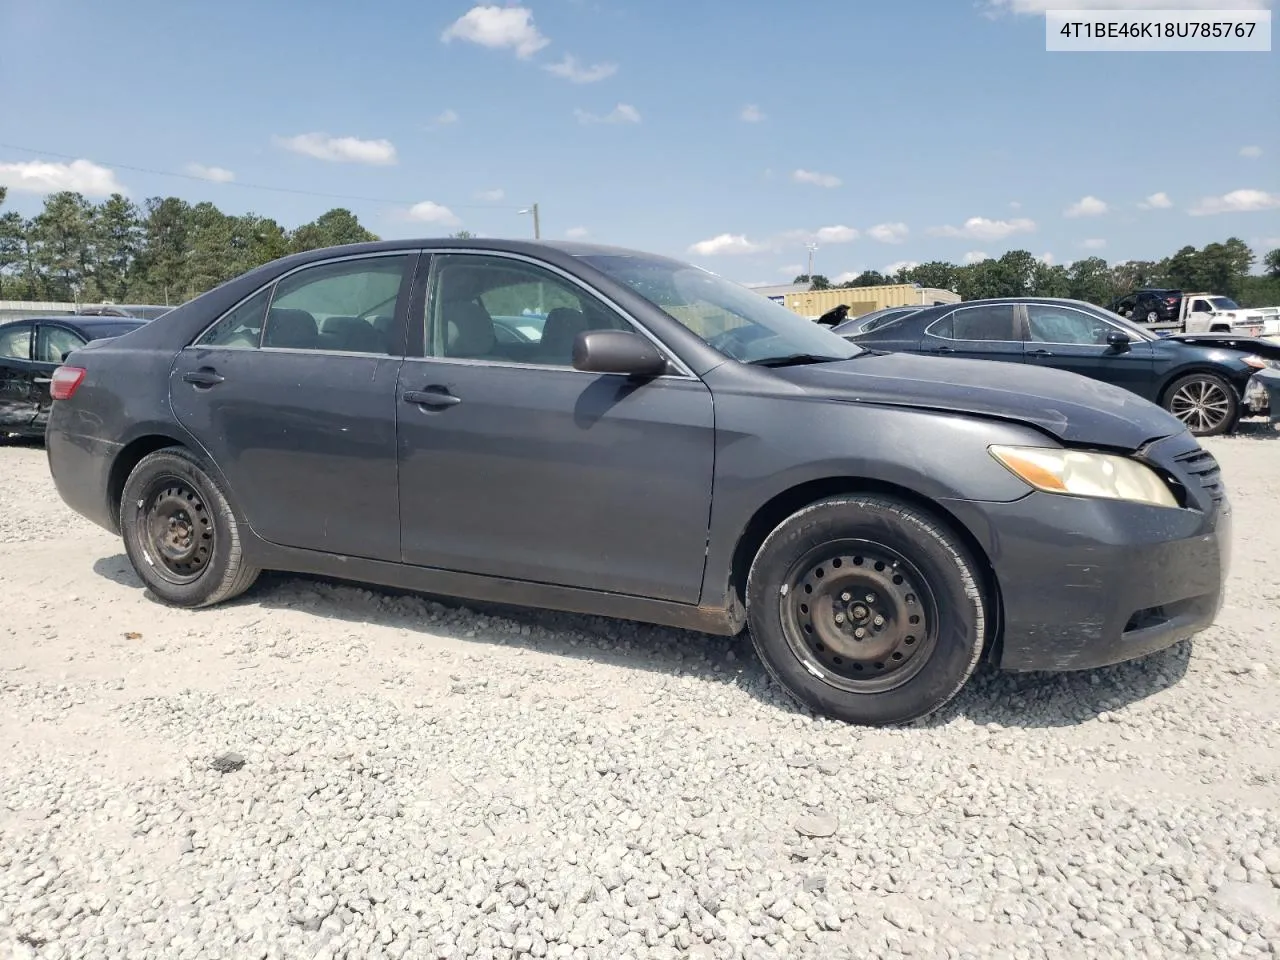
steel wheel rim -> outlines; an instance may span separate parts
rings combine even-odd
[[[938,623],[937,606],[932,589],[917,567],[894,549],[868,540],[841,540],[814,547],[793,564],[785,577],[780,602],[783,631],[792,652],[810,673],[839,690],[862,694],[883,693],[901,686],[915,677],[930,659],[936,647]]]
[[[1230,413],[1230,400],[1223,388],[1212,380],[1195,380],[1181,386],[1171,399],[1170,412],[1193,431],[1208,431],[1218,428],[1226,421]]]
[[[166,581],[178,585],[191,584],[204,573],[213,555],[216,531],[212,516],[199,491],[187,481],[172,475],[153,480],[140,500],[137,522],[139,540],[147,563]]]

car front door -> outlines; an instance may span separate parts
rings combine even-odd
[[[34,381],[36,374],[32,356],[34,325],[30,323],[16,323],[0,327],[0,432],[23,432],[29,430],[35,417],[37,406]]]
[[[52,375],[67,354],[83,346],[87,341],[75,331],[65,326],[42,321],[37,328],[33,365],[32,396],[36,406],[33,424],[42,428],[47,421],[52,403],[51,390]]]
[[[1193,298],[1189,304],[1184,326],[1186,332],[1210,332],[1213,312],[1213,308],[1206,298]]]
[[[407,358],[401,371],[399,396],[400,492],[403,559],[407,563],[483,575],[691,603],[699,601],[710,509],[715,436],[712,398],[704,383],[675,364],[668,374],[646,381],[579,371],[571,365],[574,336],[585,329],[639,329],[595,293],[565,273],[527,258],[476,252],[434,255],[427,288],[415,294],[409,334],[422,340],[421,356]],[[495,337],[493,317],[540,317],[527,343],[506,342]]]
[[[396,377],[403,358],[403,310],[417,254],[385,254],[337,258],[303,267],[284,276],[229,311],[175,358],[169,390],[175,416],[200,442],[231,485],[233,497],[258,535],[275,544],[350,556],[395,561],[400,556],[396,448]]]
[[[1065,370],[1122,387],[1154,400],[1155,383],[1153,350],[1149,342],[1137,339],[1130,333],[1096,315],[1068,306],[1053,304],[1027,304],[1028,336],[1024,346],[1028,364]],[[1107,337],[1118,333],[1132,337],[1127,345],[1111,345]]]
[[[921,341],[920,350],[925,353],[961,358],[994,360],[1021,363],[1024,359],[1015,303],[990,303],[958,308],[928,325]]]

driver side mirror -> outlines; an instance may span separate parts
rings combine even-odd
[[[1121,352],[1128,350],[1132,341],[1130,337],[1125,333],[1120,331],[1113,331],[1107,334],[1106,342],[1109,346],[1114,349]]]
[[[573,345],[573,367],[581,371],[651,378],[666,373],[668,366],[667,359],[648,339],[634,332],[617,330],[589,330],[577,333]]]

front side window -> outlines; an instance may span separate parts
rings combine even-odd
[[[1106,345],[1107,336],[1113,329],[1101,319],[1075,310],[1043,305],[1028,305],[1029,333],[1031,342],[1079,345]]]
[[[1011,341],[1019,339],[1015,328],[1015,307],[1011,304],[996,304],[964,308],[954,311],[946,317],[930,326],[927,332],[933,336],[948,339],[970,341]]]
[[[327,263],[305,269],[277,281],[261,338],[263,347],[382,354],[396,352],[392,342],[398,297],[409,256],[398,255]]]
[[[1191,312],[1210,312],[1211,309],[1207,301],[1201,299],[1193,300]]]
[[[66,355],[84,345],[84,339],[66,328],[42,325],[39,330],[36,357],[39,361],[49,363],[62,363]]]
[[[32,326],[28,324],[22,324],[0,330],[0,357],[22,360],[29,360],[31,356]]]
[[[618,254],[593,254],[582,256],[581,260],[637,293],[721,353],[740,362],[768,365],[850,359],[865,351],[824,325],[815,323],[745,287],[688,264],[663,258]]]
[[[579,332],[604,329],[632,330],[629,323],[590,294],[549,270],[518,260],[487,255],[450,254],[434,257],[426,327],[427,355],[435,357],[513,362],[549,366],[572,366],[573,343]]]

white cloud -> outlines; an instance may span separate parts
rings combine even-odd
[[[334,162],[349,162],[373,165],[392,165],[397,163],[396,147],[387,139],[363,140],[353,137],[332,137],[322,132],[311,132],[288,137],[276,137],[277,143],[285,149],[318,159]]]
[[[1022,208],[1022,203],[1019,201],[1012,201],[1009,203],[1009,207],[1014,210],[1018,210]]]
[[[1064,212],[1064,216],[1069,218],[1092,217],[1104,215],[1108,212],[1108,205],[1103,201],[1090,195],[1085,197],[1068,207]]]
[[[821,243],[830,243],[835,244],[853,242],[859,235],[857,230],[843,225],[835,225],[819,228],[814,235],[814,241]]]
[[[232,171],[216,166],[209,166],[195,162],[185,164],[184,171],[189,175],[217,183],[225,183],[233,181],[235,176]]]
[[[459,114],[454,110],[450,108],[443,111],[434,119],[434,124],[442,126],[456,124],[460,119]]]
[[[579,109],[575,109],[574,114],[581,124],[617,124],[626,123],[637,124],[641,122],[641,116],[636,108],[627,104],[619,103],[610,113],[603,115],[598,115]]]
[[[1167,193],[1161,192],[1157,192],[1147,197],[1139,206],[1144,209],[1167,209],[1172,207],[1173,203]]]
[[[743,107],[739,117],[745,122],[752,123],[759,123],[766,119],[766,114],[764,114],[756,104],[750,104]]]
[[[689,252],[701,256],[728,255],[736,255],[757,253],[767,249],[766,245],[751,242],[743,235],[735,235],[724,233],[710,239],[695,243],[689,248]]]
[[[1280,208],[1280,195],[1254,189],[1239,189],[1220,196],[1202,198],[1189,212],[1193,215],[1208,215],[1233,212],[1253,212]]]
[[[1064,5],[1061,0],[986,0],[987,9],[992,12],[1011,12],[1017,14],[1042,14],[1049,10],[1066,9],[1084,10],[1088,9],[1107,10],[1173,9],[1204,10],[1266,9],[1268,0],[1074,0],[1068,5]]]
[[[565,231],[566,238],[576,240],[584,239],[589,236],[589,230],[583,226],[576,226]]]
[[[1046,252],[1036,259],[1047,266],[1051,266],[1055,263],[1055,258],[1052,252]],[[1070,265],[1071,261],[1070,261],[1066,265]]]
[[[618,64],[604,62],[588,66],[579,63],[576,57],[566,54],[562,60],[556,63],[546,65],[544,69],[553,75],[577,84],[588,84],[598,82],[614,75],[618,69]]]
[[[420,222],[444,226],[457,226],[461,224],[461,220],[447,207],[428,200],[420,202],[410,207],[407,213],[408,219]]]
[[[1030,233],[1036,230],[1035,221],[1024,218],[1017,218],[1010,220],[993,220],[983,217],[971,217],[960,227],[949,225],[931,228],[927,231],[930,235],[991,241],[1001,240],[1018,233]]]
[[[899,244],[905,241],[909,233],[909,229],[906,224],[900,222],[875,225],[867,230],[868,236],[880,242],[888,244]]]
[[[37,161],[0,163],[0,184],[17,192],[27,192],[45,194],[63,191],[75,191],[90,197],[105,197],[115,193],[127,193],[116,179],[114,171],[84,159],[77,159],[67,163]]]
[[[964,261],[967,264],[973,264],[990,258],[987,253],[980,251],[970,251],[965,254]]]
[[[1104,249],[1107,245],[1107,240],[1100,238],[1090,238],[1082,241],[1080,246],[1089,250],[1099,250]]]
[[[528,8],[517,6],[477,5],[448,27],[441,35],[441,40],[446,43],[458,39],[492,49],[513,49],[519,58],[526,59],[547,46],[551,41],[534,26],[532,11]]]
[[[792,178],[795,182],[815,185],[826,188],[833,188],[841,186],[842,181],[838,176],[801,169],[797,169],[792,173]]]
[[[839,274],[831,279],[834,284],[838,285],[850,282],[854,280],[861,275],[861,271],[847,271]]]
[[[1261,157],[1264,151],[1261,147],[1254,145],[1250,145],[1241,148],[1239,152],[1240,156],[1249,159],[1257,159]]]
[[[505,191],[501,188],[480,191],[475,194],[475,199],[487,202],[497,202],[505,199]]]
[[[883,268],[882,273],[889,276],[895,275],[900,270],[910,270],[920,265],[918,261],[903,260],[892,263]]]

